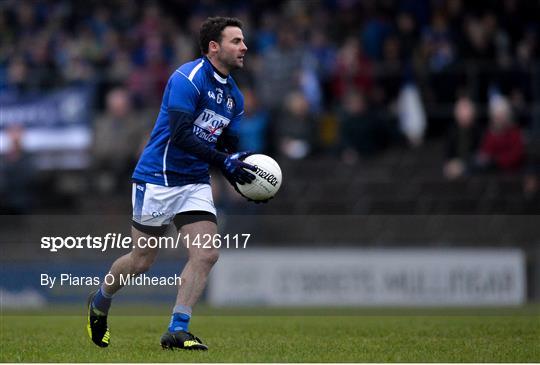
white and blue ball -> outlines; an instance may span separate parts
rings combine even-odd
[[[256,177],[254,181],[249,184],[237,185],[240,192],[245,196],[250,199],[257,201],[270,199],[276,194],[280,187],[282,182],[282,173],[279,164],[272,158],[266,155],[260,154],[255,154],[247,157],[243,160],[245,162],[256,167],[258,171],[252,172]]]

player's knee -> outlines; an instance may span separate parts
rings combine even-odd
[[[219,250],[214,248],[210,248],[212,249],[201,249],[194,255],[193,259],[205,265],[213,266],[218,260],[219,258]]]
[[[134,274],[141,274],[147,272],[151,267],[153,263],[153,257],[147,256],[135,256],[137,257],[133,257],[133,263],[132,270]]]

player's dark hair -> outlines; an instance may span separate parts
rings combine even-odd
[[[209,42],[214,41],[220,43],[222,39],[222,32],[226,27],[230,26],[237,27],[242,29],[243,25],[241,21],[237,18],[221,17],[210,17],[201,25],[199,40],[201,52],[204,54],[207,54],[209,50]]]

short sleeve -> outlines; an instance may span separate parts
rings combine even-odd
[[[186,112],[191,114],[195,114],[199,95],[199,91],[193,82],[191,81],[184,75],[177,70],[170,79],[170,89],[168,101],[168,109]]]

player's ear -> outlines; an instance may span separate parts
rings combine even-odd
[[[218,42],[214,41],[210,41],[209,44],[209,50],[212,50],[217,51],[219,49],[219,45]]]

